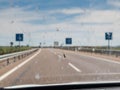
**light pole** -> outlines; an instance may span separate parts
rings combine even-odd
[[[58,39],[55,39],[59,36],[57,36],[57,32],[59,32],[59,28],[57,27],[55,31],[55,37],[53,43],[55,44],[52,46],[56,47],[60,46],[59,45]]]

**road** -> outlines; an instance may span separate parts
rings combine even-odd
[[[18,65],[10,70],[6,72],[0,76],[0,86],[11,86],[15,85],[34,84],[53,84],[62,83],[79,82],[84,82],[89,81],[87,82],[94,81],[105,81],[120,80],[120,62],[113,61],[101,58],[99,58],[91,56],[83,55],[78,52],[68,51],[57,49],[47,48],[49,49],[41,48],[43,49],[39,49],[36,53],[32,55],[24,61],[22,62]],[[65,54],[66,57],[65,58],[63,54]],[[1,68],[0,70],[2,70]]]

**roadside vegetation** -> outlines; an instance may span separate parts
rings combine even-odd
[[[22,47],[16,46],[11,46],[13,47],[7,46],[0,46],[0,55],[11,53],[16,52],[22,51],[30,49],[32,49],[28,46],[20,46]]]
[[[100,49],[106,49],[107,51],[108,47],[109,46],[92,46],[94,47],[90,46],[89,47],[87,46],[83,46],[83,48],[93,49],[91,48]],[[120,46],[115,46],[117,47],[110,47],[112,51],[113,50],[120,50]]]

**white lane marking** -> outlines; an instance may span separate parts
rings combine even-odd
[[[59,54],[64,54],[61,52],[56,52]]]
[[[96,59],[97,59],[108,62],[118,64],[120,64],[120,62],[114,61],[110,59],[101,58],[92,56],[88,56],[86,57],[90,57]],[[85,56],[87,55],[83,55]]]
[[[77,68],[77,67],[70,63],[67,64],[70,66],[78,72],[80,72],[82,71]]]
[[[120,73],[87,73],[83,74],[79,74],[85,76],[98,75],[120,75]]]
[[[61,56],[59,54],[58,56],[58,60],[61,60]]]
[[[25,61],[14,68],[6,73],[4,75],[0,76],[0,81],[1,81],[14,72],[18,69],[20,68],[28,62],[38,55],[41,51],[40,49],[37,53],[36,53],[31,57],[26,60]]]
[[[60,55],[58,55],[59,60],[61,58],[63,57]]]
[[[50,52],[54,54],[56,54],[56,52],[54,50],[50,49],[49,50]]]
[[[52,53],[56,55],[58,54],[54,51],[49,51]]]
[[[86,55],[81,54],[77,53],[73,53],[75,54],[83,56],[92,58],[97,59],[108,62],[118,64],[120,64],[120,62],[116,61],[114,61],[111,59],[107,59],[98,57]]]
[[[61,52],[59,52],[55,50],[49,50],[50,52],[56,54],[54,55],[60,54],[64,54]]]

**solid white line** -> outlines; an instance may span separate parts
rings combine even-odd
[[[98,57],[86,55],[81,54],[77,53],[73,53],[81,56],[83,56],[88,57],[101,60],[102,61],[103,61],[111,63],[120,64],[120,62],[116,61],[114,61],[111,59],[107,59]]]
[[[70,63],[67,64],[70,66],[78,72],[80,72],[82,71],[77,68],[77,67]]]
[[[111,59],[107,59],[98,57],[92,56],[82,55],[85,56],[90,57],[96,59],[97,59],[108,62],[118,64],[120,64],[120,62],[116,61],[114,61]]]
[[[36,53],[31,57],[26,60],[25,61],[14,68],[6,73],[4,75],[0,76],[0,81],[1,81],[14,72],[18,69],[20,68],[28,62],[38,55],[41,51],[40,49],[37,53]]]
[[[49,51],[55,55],[56,55],[58,54],[54,51],[50,51],[52,50]]]
[[[87,73],[83,74],[79,74],[83,76],[87,76],[100,75],[120,75],[120,73]]]

